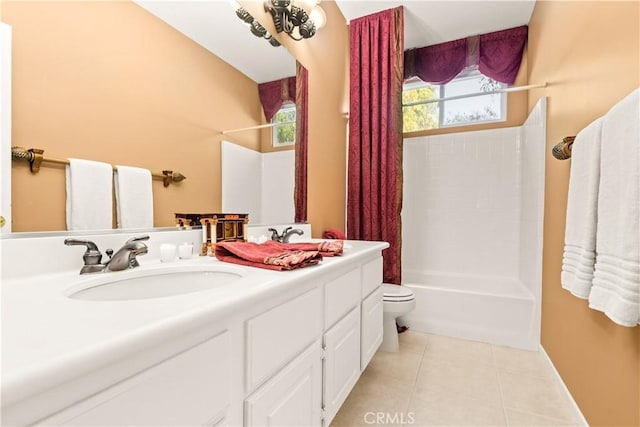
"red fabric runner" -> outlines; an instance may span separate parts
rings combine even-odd
[[[336,229],[328,229],[323,232],[323,233],[322,237],[326,239],[342,239],[340,240],[346,239],[346,235],[345,234],[342,230]]]
[[[329,257],[342,254],[344,242],[341,240],[336,241],[311,242],[301,243],[281,243],[273,241],[268,241],[262,244],[272,247],[277,247],[283,250],[317,251],[324,257]]]
[[[332,256],[342,254],[343,241],[289,244],[269,241],[262,244],[250,242],[223,242],[216,244],[215,251],[216,258],[224,262],[280,271],[285,270],[291,270],[317,264],[321,261],[323,256]]]

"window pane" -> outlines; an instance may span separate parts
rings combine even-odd
[[[445,126],[456,126],[484,122],[505,120],[506,102],[506,93],[473,96],[461,99],[440,101],[415,105],[406,105],[426,100],[455,97],[499,90],[507,86],[482,75],[475,68],[467,68],[458,77],[448,84],[435,86],[423,82],[417,78],[413,78],[405,82],[403,89],[403,132],[408,132],[432,129]]]
[[[445,126],[457,124],[498,120],[502,119],[503,94],[489,94],[491,95],[476,96],[463,99],[443,101],[443,120],[442,124]],[[500,89],[502,85],[487,77],[480,75],[472,75],[474,76],[458,78],[446,85],[444,89],[444,98],[449,97],[481,92],[485,92]]]
[[[413,106],[403,107],[403,132],[408,132],[427,129],[433,129],[438,127],[439,119],[439,110],[437,101],[432,103],[422,104]],[[428,85],[421,82],[417,83],[409,83],[405,85],[402,96],[402,100],[403,104],[438,98],[440,90],[438,86]]]
[[[273,127],[272,137],[273,139],[273,146],[286,146],[295,144],[296,128],[295,122],[296,120],[296,108],[294,104],[288,104],[290,103],[284,105],[274,116],[271,123],[284,123]]]

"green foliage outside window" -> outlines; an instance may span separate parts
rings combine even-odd
[[[295,123],[296,119],[296,112],[295,105],[287,104],[282,107],[275,115],[272,120],[273,124],[284,123],[273,127],[273,145],[277,147],[280,146],[295,145],[296,127]]]
[[[407,107],[403,107],[403,132],[409,132],[421,130],[438,128],[439,120],[439,112],[438,103],[432,103],[424,104]],[[405,104],[413,102],[434,99],[438,98],[438,94],[435,87],[431,86],[426,86],[419,88],[404,90],[402,94],[402,103]]]
[[[504,94],[487,94],[465,98],[451,99],[403,107],[403,132],[410,132],[433,129],[445,126],[463,125],[504,119]],[[499,91],[504,85],[488,77],[484,76],[475,70],[465,72],[446,85],[433,85],[422,82],[416,78],[406,82],[402,95],[402,105],[423,101],[461,96],[468,94]]]

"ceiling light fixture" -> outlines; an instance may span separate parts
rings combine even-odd
[[[314,36],[317,30],[323,27],[326,22],[326,15],[323,9],[319,6],[320,0],[267,0],[264,5],[266,11],[270,13],[273,19],[276,30],[279,33],[283,32],[289,35],[293,39],[298,41]]]
[[[274,25],[278,33],[284,32],[293,39],[297,41],[309,38],[314,36],[318,30],[324,26],[326,22],[326,15],[323,9],[319,6],[320,0],[266,0],[264,4],[265,11],[270,13],[273,19]],[[280,46],[279,42],[257,21],[241,6],[236,2],[234,2],[237,16],[250,27],[251,33],[258,37],[265,38],[274,47]]]
[[[277,47],[281,45],[258,21],[254,19],[252,15],[236,2],[234,2],[235,10],[236,14],[243,22],[249,26],[251,33],[258,37],[266,39],[272,46]]]

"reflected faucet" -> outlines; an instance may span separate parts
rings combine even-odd
[[[69,246],[76,245],[83,245],[88,248],[83,255],[84,264],[79,274],[84,274],[100,272],[117,271],[138,267],[137,255],[142,255],[148,253],[148,246],[142,242],[149,239],[148,235],[130,238],[114,255],[113,249],[108,249],[104,252],[109,256],[109,260],[102,264],[102,254],[94,242],[87,240],[73,239],[71,238],[65,239],[64,244]]]
[[[299,235],[303,235],[304,231],[300,229],[293,229],[293,227],[288,227],[283,230],[280,235],[277,230],[273,228],[267,229],[272,233],[271,240],[277,241],[283,243],[288,243],[290,238],[294,234]]]

